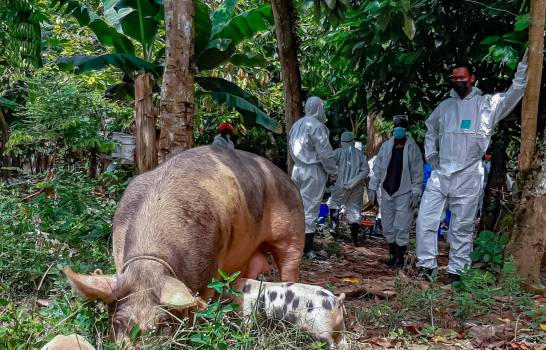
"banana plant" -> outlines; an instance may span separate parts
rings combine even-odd
[[[254,66],[262,65],[266,61],[264,57],[237,52],[236,48],[239,43],[252,37],[258,32],[270,29],[273,24],[273,17],[270,5],[263,5],[239,15],[234,14],[237,0],[227,0],[214,11],[210,11],[208,6],[200,0],[194,0],[195,14],[194,18],[195,36],[195,64],[199,73],[196,81],[202,91],[210,95],[218,103],[222,103],[241,112],[245,124],[257,124],[277,133],[282,132],[282,127],[262,110],[256,98],[236,85],[226,80],[207,76],[207,72],[229,62],[235,65]],[[112,48],[113,52],[105,55],[93,56],[73,56],[60,59],[56,64],[61,68],[77,73],[81,73],[113,66],[123,71],[126,76],[133,77],[139,74],[148,73],[159,79],[162,72],[160,61],[164,53],[164,47],[158,48],[157,36],[163,15],[162,0],[104,0],[104,19],[93,13],[88,7],[77,0],[52,0],[54,6],[71,15],[83,26],[90,28],[101,43]],[[126,91],[131,85],[129,80],[108,88],[109,92]],[[133,40],[140,44],[142,57],[137,56]]]

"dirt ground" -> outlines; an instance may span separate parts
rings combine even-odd
[[[440,305],[435,312],[437,332],[426,335],[423,329],[430,320],[421,317],[414,317],[397,302],[397,291],[396,284],[405,281],[423,290],[431,288],[430,284],[419,279],[416,274],[415,265],[415,253],[411,245],[406,258],[406,267],[402,270],[396,270],[386,265],[388,253],[388,244],[384,239],[377,237],[362,237],[359,248],[351,245],[347,235],[335,241],[328,233],[315,239],[315,249],[318,253],[317,259],[303,261],[300,275],[303,282],[322,286],[331,290],[337,295],[346,293],[346,326],[353,335],[354,348],[368,349],[379,348],[424,349],[546,349],[546,333],[539,331],[535,334],[526,327],[524,314],[505,311],[499,313],[495,310],[460,325],[453,315],[453,310],[442,306],[442,300],[435,301]],[[434,288],[448,289],[446,271],[449,247],[445,241],[439,241],[438,280]],[[537,305],[546,305],[546,296],[534,296]],[[402,326],[398,332],[393,334],[393,322],[399,322]],[[370,318],[370,311],[375,310],[371,314],[380,321]],[[397,320],[390,320],[394,316],[387,313],[396,314]]]

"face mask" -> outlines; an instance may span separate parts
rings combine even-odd
[[[396,139],[400,139],[405,137],[406,135],[406,129],[402,127],[395,127],[393,131],[393,135]]]
[[[453,88],[458,95],[462,98],[464,98],[467,94],[469,89],[467,85],[468,83],[468,81],[458,81],[453,83]]]

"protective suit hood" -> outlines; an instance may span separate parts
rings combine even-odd
[[[483,95],[483,91],[475,86],[473,86],[470,92],[464,99],[470,99],[474,97],[475,96],[479,96]],[[460,97],[454,89],[451,89],[450,92],[450,97],[460,100],[462,99]]]
[[[324,101],[320,98],[316,96],[311,96],[313,97],[308,98],[305,104],[305,117],[314,117],[322,123],[326,123],[327,119],[324,110]]]

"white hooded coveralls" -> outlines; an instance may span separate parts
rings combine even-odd
[[[407,134],[403,152],[403,167],[399,189],[392,196],[383,190],[383,183],[386,177],[395,141],[393,136],[381,146],[373,165],[373,175],[370,179],[369,189],[375,191],[376,195],[380,190],[382,196],[380,208],[383,233],[388,243],[395,243],[399,246],[406,246],[409,241],[409,232],[414,212],[411,207],[411,201],[412,195],[420,196],[422,192],[423,172],[423,163],[421,151],[412,137]]]
[[[427,160],[435,156],[439,156],[439,170],[433,170],[427,184],[421,203],[417,221],[417,266],[434,270],[437,266],[436,257],[438,253],[437,240],[437,231],[446,203],[452,213],[450,227],[450,252],[447,273],[460,274],[464,268],[470,266],[476,212],[484,181],[484,169],[481,161],[489,145],[495,126],[513,110],[524,94],[526,84],[527,66],[525,62],[520,61],[511,86],[506,92],[483,96],[479,89],[474,86],[468,95],[462,99],[453,89],[449,98],[443,101],[432,113],[426,122],[427,130],[425,138],[425,156]]]
[[[222,136],[221,134],[217,134],[214,139],[213,144],[216,145],[222,146],[227,148],[234,149],[234,144],[229,135],[227,135],[227,139]]]
[[[338,173],[335,185],[332,191],[332,195],[330,203],[330,209],[339,209],[342,204],[346,207],[347,219],[349,223],[360,223],[365,181],[369,173],[368,163],[364,154],[355,147],[354,141],[349,142],[341,142],[342,146],[334,151],[338,169]]]
[[[289,133],[289,142],[290,154],[294,162],[292,173],[292,179],[299,188],[303,203],[305,215],[305,234],[316,232],[315,223],[319,215],[321,201],[325,190],[328,174],[336,175],[337,168],[333,150],[329,142],[329,130],[324,124],[326,120],[322,99],[315,97],[310,97],[305,104],[305,116],[294,123]]]

